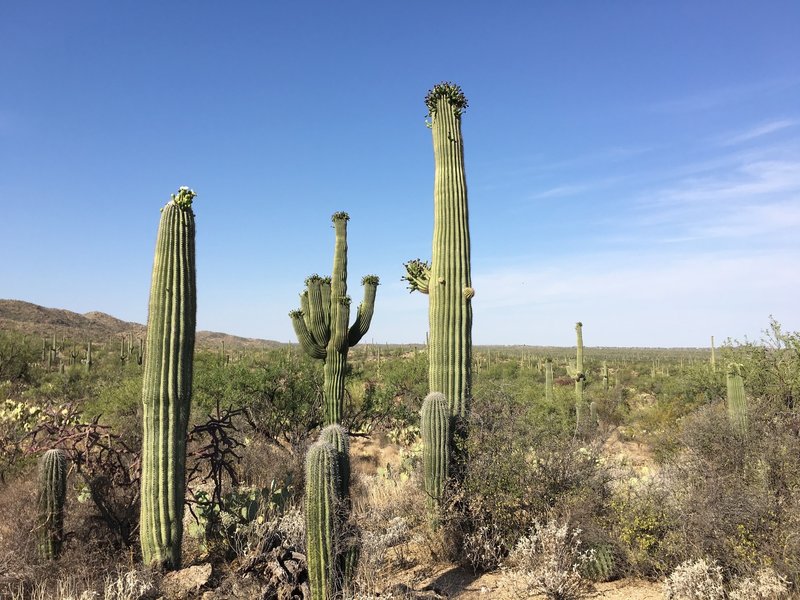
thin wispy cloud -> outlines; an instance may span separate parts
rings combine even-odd
[[[572,338],[571,322],[582,320],[591,335],[591,345],[652,345],[651,339],[657,338],[665,345],[701,345],[710,333],[723,337],[757,336],[772,312],[779,320],[794,319],[789,325],[795,326],[794,300],[800,292],[800,275],[795,266],[800,257],[800,249],[790,252],[727,253],[715,252],[695,253],[660,251],[632,257],[626,254],[599,254],[585,257],[581,260],[480,271],[473,274],[473,281],[480,294],[475,303],[476,340],[489,335],[492,329],[510,321],[517,323],[515,338],[506,343],[552,344],[568,345]]]
[[[753,99],[759,96],[781,92],[798,84],[798,79],[778,79],[772,80],[746,83],[739,85],[721,87],[701,91],[678,98],[667,99],[653,104],[650,108],[653,112],[662,113],[685,113],[711,110],[719,107]]]
[[[740,133],[722,138],[719,143],[724,146],[730,146],[747,142],[760,138],[767,135],[793,127],[800,124],[800,121],[793,119],[783,119],[762,124]]]

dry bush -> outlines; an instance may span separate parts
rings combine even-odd
[[[760,570],[752,577],[744,577],[734,582],[728,596],[728,600],[783,600],[789,596],[789,586],[787,580],[783,578],[771,569],[766,568]]]
[[[484,392],[481,398],[474,401],[466,444],[467,464],[463,482],[452,482],[448,488],[443,521],[446,541],[455,551],[452,559],[468,563],[476,570],[489,570],[497,567],[516,543],[522,532],[529,530],[537,519],[542,520],[554,513],[562,517],[569,515],[573,523],[585,530],[599,528],[595,525],[605,516],[610,495],[610,475],[600,459],[600,442],[573,440],[572,434],[539,420],[530,403],[518,401],[503,385]]]
[[[725,592],[723,584],[722,568],[714,562],[709,562],[703,559],[688,561],[680,565],[664,582],[663,591],[665,600],[725,600]]]
[[[519,576],[524,583],[528,593],[544,594],[549,600],[577,600],[584,597],[592,588],[591,582],[580,574],[593,559],[592,550],[581,550],[580,529],[570,529],[567,522],[560,522],[552,518],[545,524],[536,522],[528,535],[521,537],[508,557],[506,564],[512,574]]]

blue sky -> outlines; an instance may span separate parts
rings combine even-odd
[[[463,124],[469,194],[474,298],[474,341],[479,344],[574,345],[574,321],[582,320],[586,345],[703,346],[710,337],[757,338],[772,314],[789,330],[800,330],[800,39],[798,2],[413,2],[169,2],[3,2],[0,11],[0,296],[82,312],[97,310],[144,323],[159,209],[180,185],[196,190],[199,328],[293,342],[288,311],[296,307],[305,275],[330,271],[333,242],[330,214],[349,211],[349,292],[357,300],[361,275],[374,272],[382,278],[369,342],[424,342],[428,299],[404,290],[402,262],[431,254],[433,161],[430,131],[424,126],[424,94],[436,81],[451,80],[461,84],[470,102]]]

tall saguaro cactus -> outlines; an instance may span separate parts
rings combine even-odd
[[[306,279],[306,289],[301,295],[301,309],[290,312],[294,329],[301,347],[311,357],[324,360],[324,380],[325,418],[326,424],[340,423],[342,417],[344,394],[344,379],[349,348],[355,346],[367,332],[374,312],[374,304],[379,278],[373,274],[363,277],[364,301],[359,305],[355,322],[349,327],[350,299],[347,295],[347,213],[337,212],[332,216],[335,232],[333,271],[330,279],[313,275]]]
[[[340,500],[338,492],[340,485],[338,469],[339,461],[336,448],[324,441],[318,441],[309,448],[306,457],[306,498],[305,505],[306,521],[307,555],[311,600],[328,600],[335,598],[339,585],[337,575],[339,519],[337,514]]]
[[[192,201],[196,194],[188,188],[182,186],[162,210],[156,245],[149,304],[147,353],[144,366],[142,400],[143,404],[143,422],[140,537],[144,564],[156,563],[167,568],[179,568],[181,561],[182,522],[184,511],[186,440],[191,396],[196,322],[195,225]]]
[[[67,472],[65,454],[61,450],[54,449],[46,451],[40,460],[38,478],[38,515],[37,530],[39,541],[39,551],[41,556],[46,559],[56,559],[60,553],[64,535],[63,527]]]
[[[434,228],[431,264],[417,259],[406,263],[406,278],[412,291],[416,290],[429,295],[429,391],[443,393],[447,399],[451,416],[463,419],[467,416],[471,397],[472,329],[472,299],[475,293],[471,283],[468,211],[461,118],[468,103],[460,87],[447,81],[433,87],[425,97],[433,138],[435,166],[434,185]]]
[[[727,399],[729,419],[734,429],[742,436],[746,435],[748,426],[746,397],[741,372],[740,365],[731,362],[728,366],[726,381],[727,385]]]

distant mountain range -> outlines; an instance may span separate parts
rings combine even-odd
[[[145,337],[146,328],[143,324],[123,321],[105,313],[94,311],[83,314],[61,309],[43,307],[26,301],[0,299],[0,330],[18,331],[28,335],[65,337],[77,341],[103,341],[123,335],[132,334],[133,338]],[[261,348],[280,347],[286,345],[276,341],[241,337],[218,332],[198,331],[196,335],[197,346],[219,348],[224,341],[226,348]]]

